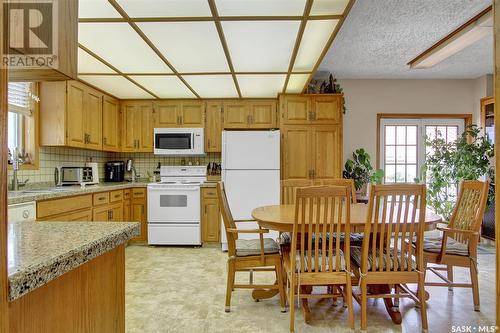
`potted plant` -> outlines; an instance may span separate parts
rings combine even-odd
[[[451,216],[456,199],[458,185],[461,180],[475,180],[485,176],[493,174],[490,160],[493,156],[494,152],[494,146],[488,141],[487,137],[481,134],[481,129],[475,125],[471,125],[466,127],[464,132],[456,141],[447,143],[443,138],[426,139],[426,146],[430,148],[426,156],[426,161],[422,168],[422,179],[426,180],[427,184],[427,203],[440,215],[447,221]],[[494,195],[493,186],[490,189],[490,202]]]
[[[383,169],[374,170],[371,164],[371,160],[370,156],[363,148],[359,148],[354,151],[352,155],[352,159],[348,159],[345,164],[343,173],[343,177],[349,179],[353,179],[357,193],[363,196],[367,194],[367,183],[381,183],[384,175]]]

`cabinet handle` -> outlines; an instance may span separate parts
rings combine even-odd
[[[110,210],[110,219],[113,219],[113,210]]]
[[[309,178],[312,179],[313,178],[312,175],[312,170],[309,170]]]
[[[105,136],[103,139],[103,144],[107,145],[105,144],[107,144],[107,140]]]
[[[98,200],[103,201],[101,200],[105,200],[105,197],[99,197]]]
[[[254,124],[254,119],[253,115],[250,116],[251,124]]]
[[[211,142],[209,138],[208,140],[208,144],[207,145],[209,149],[211,146]]]
[[[111,211],[108,211],[107,214],[107,219],[110,220],[111,219],[110,214]]]
[[[316,112],[311,113],[313,114],[313,120],[316,120]]]
[[[250,115],[247,115],[247,124],[250,124]]]
[[[115,198],[119,198],[120,196],[121,195],[117,194],[113,197]]]
[[[138,138],[137,143],[137,148],[140,148],[140,141]]]
[[[313,168],[312,173],[313,179],[316,178],[316,173],[314,169]]]
[[[181,116],[179,116],[181,126],[183,123],[183,117]]]

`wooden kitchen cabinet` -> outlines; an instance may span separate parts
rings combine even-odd
[[[93,209],[93,221],[106,222],[119,222],[123,221],[123,207],[122,202],[118,202],[120,203],[111,204],[103,206],[98,207]]]
[[[223,103],[224,124],[224,128],[231,129],[268,129],[277,127],[276,112],[276,100],[228,100]]]
[[[154,123],[156,128],[179,127],[204,127],[205,102],[197,100],[165,100],[165,101],[154,102],[154,108],[155,118]]]
[[[71,221],[88,222],[93,221],[93,213],[91,208],[87,209],[56,215],[49,216],[42,218],[37,219],[40,221],[60,221],[64,222]]]
[[[101,150],[102,148],[102,102],[103,94],[96,90],[78,81],[64,81],[60,82],[44,82],[40,83],[40,145],[45,146],[63,146]]]
[[[102,112],[103,113],[102,120],[103,127],[102,128],[102,146],[104,151],[116,152],[120,152],[120,140],[121,118],[120,114],[119,101],[109,96],[104,95],[102,105],[103,103]]]
[[[126,101],[121,105],[122,115],[122,151],[127,152],[153,152],[153,106],[151,101]]]
[[[337,125],[342,123],[342,112],[343,98],[342,94],[280,94],[279,101],[282,125],[297,125],[301,124],[322,125]]]
[[[325,126],[321,125],[313,126],[308,126],[299,125],[295,126],[282,126],[282,179],[329,179],[341,177],[343,156],[342,151],[342,130],[340,126]]]
[[[220,236],[221,216],[216,188],[201,188],[201,210],[202,214],[201,221],[202,243],[220,243]]]
[[[281,129],[281,134],[282,138],[281,142],[282,160],[282,179],[309,179],[311,176],[310,172],[313,168],[313,162],[311,156],[311,147],[312,133],[309,126],[290,126]]]
[[[205,152],[221,152],[222,130],[222,101],[208,101],[206,106],[205,123]]]
[[[130,221],[139,222],[141,223],[140,231],[140,235],[133,238],[132,237],[132,241],[148,242],[147,241],[147,201],[146,188],[134,188],[131,190],[132,194],[130,216]]]
[[[52,219],[52,217],[64,214],[69,214],[75,212],[84,210],[91,209],[93,205],[93,199],[91,193],[86,195],[81,195],[56,199],[45,200],[37,202],[37,219]]]

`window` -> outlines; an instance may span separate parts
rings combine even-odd
[[[12,153],[17,149],[19,152],[24,153],[23,159],[25,164],[36,166],[37,155],[36,138],[36,118],[37,114],[35,106],[38,99],[33,92],[36,88],[36,84],[28,82],[9,82],[8,87],[8,150]]]
[[[464,119],[386,119],[382,118],[380,121],[380,157],[379,155],[380,166],[384,171],[384,183],[397,183],[414,182],[416,178],[420,178],[420,171],[422,166],[425,162],[425,156],[432,153],[425,145],[425,139],[427,135],[431,139],[438,137],[445,139],[448,143],[454,141],[464,131]]]

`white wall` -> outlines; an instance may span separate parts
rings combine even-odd
[[[484,96],[479,97],[487,88],[487,80],[411,80],[348,79],[339,81],[344,91],[347,109],[344,119],[344,161],[349,158],[355,149],[362,147],[368,151],[372,158],[372,166],[376,164],[377,113],[442,113],[473,114],[473,122],[476,123],[479,118],[479,99]]]

